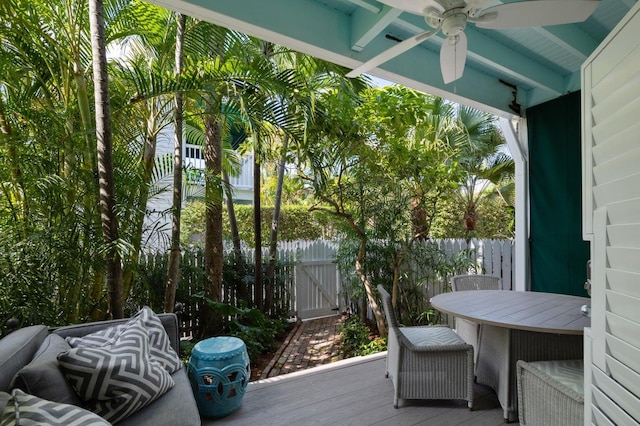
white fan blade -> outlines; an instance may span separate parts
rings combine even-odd
[[[401,54],[424,41],[434,35],[440,30],[437,28],[432,31],[427,31],[416,35],[401,42],[389,49],[383,52],[364,63],[347,74],[345,75],[350,78],[356,77]]]
[[[480,10],[485,4],[489,2],[489,0],[467,0],[466,2],[466,6],[464,9],[465,13],[472,12],[476,12]]]
[[[481,28],[494,29],[504,29],[555,25],[573,23],[585,21],[593,12],[601,0],[531,0],[504,4],[486,9],[478,17],[479,21],[475,25]],[[495,18],[483,21],[481,16],[495,12]]]
[[[443,42],[440,53],[440,65],[444,83],[447,84],[462,77],[464,70],[466,60],[467,48],[467,39],[465,33],[463,32],[456,37],[457,41],[453,44],[451,38],[447,38]]]

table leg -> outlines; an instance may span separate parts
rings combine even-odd
[[[483,324],[481,329],[478,346],[479,346],[476,374],[478,383],[484,384],[490,387],[495,391],[499,401],[504,411],[504,417],[506,422],[517,420],[517,415],[510,400],[509,383],[509,366],[511,365],[510,358],[511,354],[509,349],[511,337],[510,330],[500,327]]]

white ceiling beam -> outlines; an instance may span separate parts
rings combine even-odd
[[[381,9],[381,8],[378,7],[364,0],[347,0],[351,3],[369,11],[375,13],[379,13]]]
[[[380,11],[374,14],[367,10],[359,8],[351,15],[351,49],[359,52],[377,36],[402,13],[402,11],[385,5]]]

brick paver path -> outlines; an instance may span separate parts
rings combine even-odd
[[[261,378],[273,377],[329,363],[342,359],[339,349],[339,328],[343,322],[340,315],[333,316],[298,322],[266,368],[262,373]]]

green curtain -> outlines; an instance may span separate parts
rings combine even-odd
[[[576,92],[534,107],[527,109],[527,120],[530,160],[529,164],[530,184],[530,211],[531,215],[530,230],[531,290],[537,291],[587,296],[583,287],[586,279],[586,263],[589,258],[589,244],[582,240],[581,206],[581,100],[580,93]]]

